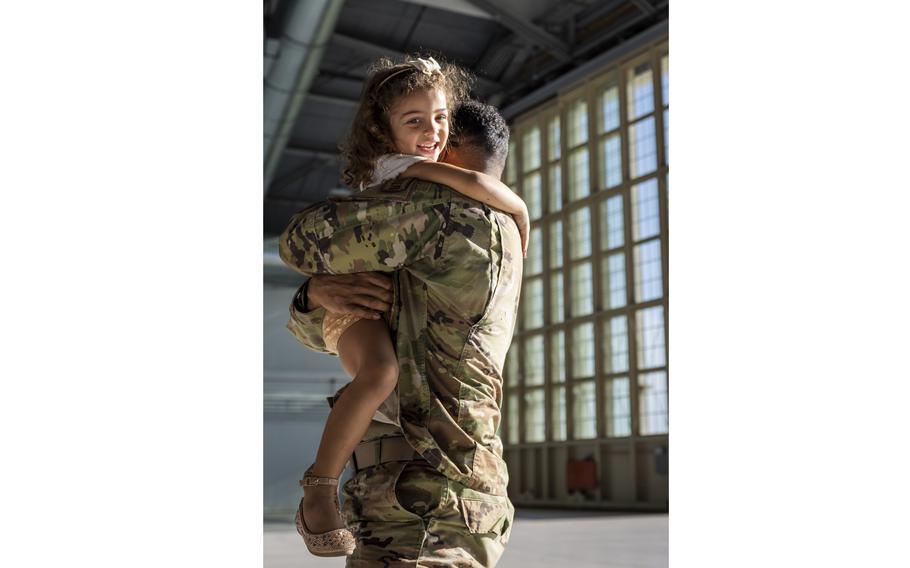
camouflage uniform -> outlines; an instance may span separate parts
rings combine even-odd
[[[414,179],[396,179],[353,196],[317,203],[296,215],[279,240],[280,255],[287,264],[307,275],[377,271],[392,272],[394,297],[390,325],[400,367],[396,404],[386,404],[382,409],[399,427],[374,421],[365,439],[402,434],[424,460],[383,464],[358,472],[345,486],[345,513],[359,544],[348,565],[494,566],[509,536],[514,510],[506,494],[508,476],[498,432],[502,399],[502,368],[515,326],[522,269],[519,231],[511,217],[441,185]],[[289,328],[308,348],[327,353],[321,335],[323,308],[304,313],[292,307]]]

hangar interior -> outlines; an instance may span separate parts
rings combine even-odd
[[[290,514],[299,499],[296,481],[312,459],[328,409],[324,399],[348,380],[335,358],[306,350],[285,329],[288,305],[303,277],[285,268],[277,256],[277,237],[293,213],[330,195],[350,193],[341,183],[338,146],[348,130],[369,64],[381,55],[400,58],[407,52],[440,56],[472,71],[477,77],[472,96],[499,107],[511,127],[510,154],[503,180],[526,200],[532,219],[531,245],[524,267],[519,319],[504,371],[503,421],[500,430],[510,474],[509,495],[518,506],[666,511],[668,504],[668,154],[669,92],[668,3],[651,0],[556,1],[552,0],[276,0],[264,2],[265,172],[264,221],[264,503],[266,516]]]

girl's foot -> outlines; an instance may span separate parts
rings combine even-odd
[[[298,507],[295,522],[298,532],[303,538],[309,551],[317,556],[340,556],[351,555],[354,551],[356,544],[352,533],[345,527],[340,515],[337,493],[338,478],[325,477],[313,475],[308,469],[300,483],[304,490],[304,497]]]
[[[303,518],[310,533],[318,534],[346,527],[338,511],[337,504],[336,486],[314,486],[306,488],[304,502],[302,508]]]

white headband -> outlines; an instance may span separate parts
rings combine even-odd
[[[378,90],[384,84],[392,78],[404,72],[414,69],[428,75],[441,71],[441,67],[432,56],[426,59],[422,58],[418,58],[406,62],[407,66],[391,74],[380,82],[376,89]]]

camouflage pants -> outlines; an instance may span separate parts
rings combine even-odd
[[[515,509],[507,497],[480,493],[449,479],[425,462],[416,460],[411,462],[395,462],[382,464],[360,471],[344,485],[344,516],[357,541],[357,549],[347,560],[347,567],[430,567],[479,568],[494,567],[502,554],[510,533]]]

